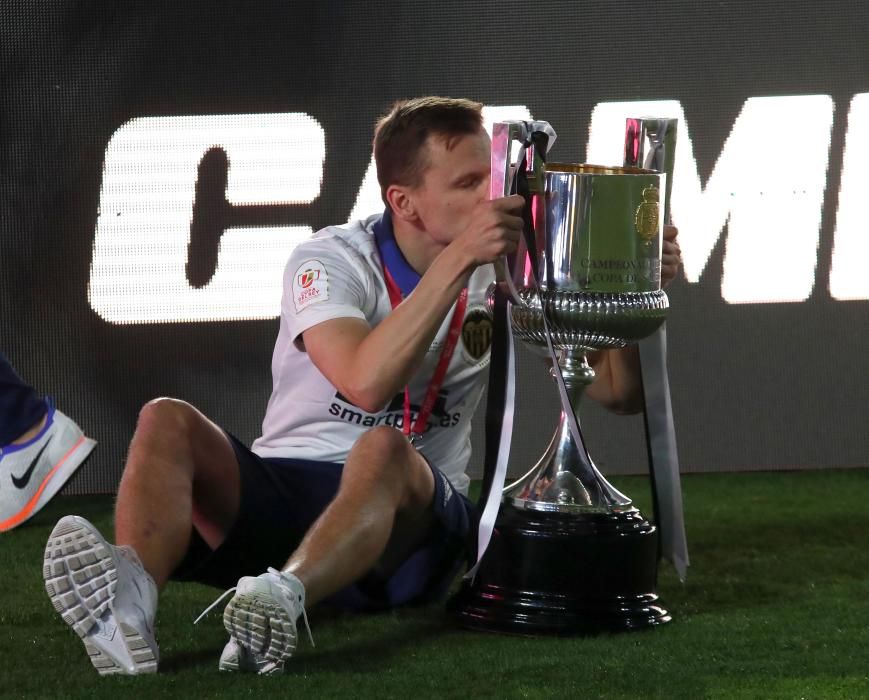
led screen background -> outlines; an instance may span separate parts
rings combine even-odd
[[[212,148],[195,168],[193,180],[182,173],[174,186],[194,193],[197,246],[190,260],[169,260],[178,234],[184,252],[191,229],[177,234],[153,211],[153,227],[141,226],[142,247],[116,263],[152,280],[165,272],[148,257],[156,249],[166,251],[167,265],[183,265],[190,288],[217,277],[220,232],[251,230],[251,239],[291,227],[317,228],[346,220],[356,204],[369,165],[371,125],[393,99],[424,94],[467,96],[492,106],[524,105],[534,117],[550,121],[559,133],[553,159],[584,161],[592,112],[601,103],[635,100],[676,100],[685,112],[700,181],[709,179],[747,99],[762,97],[827,95],[832,106],[813,286],[803,302],[726,303],[721,294],[729,241],[725,226],[696,281],[679,280],[669,289],[672,306],[669,328],[671,386],[683,471],[849,467],[869,462],[865,357],[869,300],[834,298],[829,292],[846,137],[853,96],[869,92],[869,8],[854,2],[647,2],[591,3],[347,2],[147,3],[6,2],[0,13],[0,346],[23,376],[77,419],[101,444],[69,490],[113,491],[140,405],[158,395],[183,397],[247,442],[257,436],[270,388],[270,364],[277,319],[112,323],[97,313],[88,297],[99,223],[105,212],[107,152],[114,136],[133,120],[211,116],[226,125],[225,115],[307,115],[321,127],[323,152],[319,185],[310,193],[270,203],[231,200],[232,152]],[[519,387],[519,429],[511,470],[521,472],[542,449],[557,416],[556,393],[538,359],[523,351]],[[595,459],[609,473],[645,470],[641,418],[609,416],[587,405],[582,414]],[[733,277],[748,291],[755,280],[789,279],[786,232],[780,232],[781,258],[762,245],[773,226],[767,221],[758,233],[758,263]],[[755,165],[745,152],[729,188],[758,173],[775,182],[776,167]],[[152,182],[163,166],[142,154],[142,183]],[[784,164],[800,157],[800,140],[780,140]],[[265,286],[274,281],[264,269],[241,269]],[[815,128],[797,112],[782,119]],[[138,288],[119,274],[115,289]],[[693,235],[682,223],[683,241]]]

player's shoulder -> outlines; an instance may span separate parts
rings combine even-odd
[[[336,256],[357,264],[364,264],[376,249],[372,227],[380,215],[374,215],[364,219],[351,221],[344,224],[328,226],[319,230],[309,239],[300,243],[293,252],[292,259],[297,260],[319,256],[331,257]]]
[[[344,224],[328,226],[319,230],[307,241],[303,242],[300,246],[310,246],[333,247],[348,250],[354,250],[366,255],[375,245],[373,227],[380,215],[373,215],[365,219],[350,221]]]

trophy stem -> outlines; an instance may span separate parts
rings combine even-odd
[[[504,502],[520,509],[569,513],[604,513],[625,512],[633,509],[631,500],[608,483],[595,466],[588,453],[583,441],[578,445],[572,435],[565,410],[575,410],[584,390],[594,379],[594,371],[588,364],[584,348],[561,349],[558,361],[564,381],[570,406],[562,408],[559,423],[543,456],[529,472],[504,490]],[[553,365],[551,372],[554,378],[557,370]]]
[[[583,444],[576,445],[563,409],[557,430],[542,458],[529,473],[504,491],[504,502],[495,524],[495,532],[473,581],[467,581],[449,604],[461,624],[472,629],[521,634],[580,634],[639,629],[668,623],[672,615],[660,604],[656,591],[658,530],[596,470]],[[569,401],[574,406],[595,376],[582,348],[562,349],[559,360]]]

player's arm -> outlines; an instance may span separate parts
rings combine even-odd
[[[420,281],[414,293],[373,329],[364,319],[342,318],[324,321],[303,332],[304,347],[312,361],[327,379],[354,404],[369,412],[377,412],[405,386],[424,356],[444,318],[470,275],[460,267],[447,264],[451,256],[441,255]]]
[[[423,359],[444,319],[475,268],[514,251],[521,232],[522,219],[514,212],[522,203],[521,198],[511,197],[481,203],[466,232],[444,248],[422,277],[413,294],[406,299],[385,319],[373,329],[363,320],[346,318],[326,321],[310,328],[303,333],[304,346],[311,359],[327,379],[353,403],[369,412],[378,411],[407,384]]]
[[[595,373],[595,379],[586,390],[586,395],[599,403],[609,410],[619,414],[632,414],[640,412],[643,407],[643,394],[638,349],[636,345],[630,345],[622,349],[591,352],[587,354],[587,358]]]
[[[595,371],[595,380],[586,391],[586,395],[600,403],[611,411],[621,414],[632,414],[640,412],[643,407],[643,391],[638,349],[635,344],[622,349],[593,352],[588,354],[588,361]],[[681,252],[677,241],[678,231],[675,226],[665,225],[662,249],[661,279],[662,287],[666,287],[675,279],[681,264]]]

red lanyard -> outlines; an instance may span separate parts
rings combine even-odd
[[[405,386],[404,399],[404,408],[403,431],[412,443],[416,442],[426,429],[428,420],[440,390],[450,362],[459,338],[466,308],[468,295],[467,288],[463,288],[459,296],[450,323],[448,334],[436,368],[428,387],[422,404],[416,420],[412,427],[410,405],[409,388]],[[391,304],[394,310],[401,302],[402,298],[401,291],[389,271],[384,265],[384,275]]]

